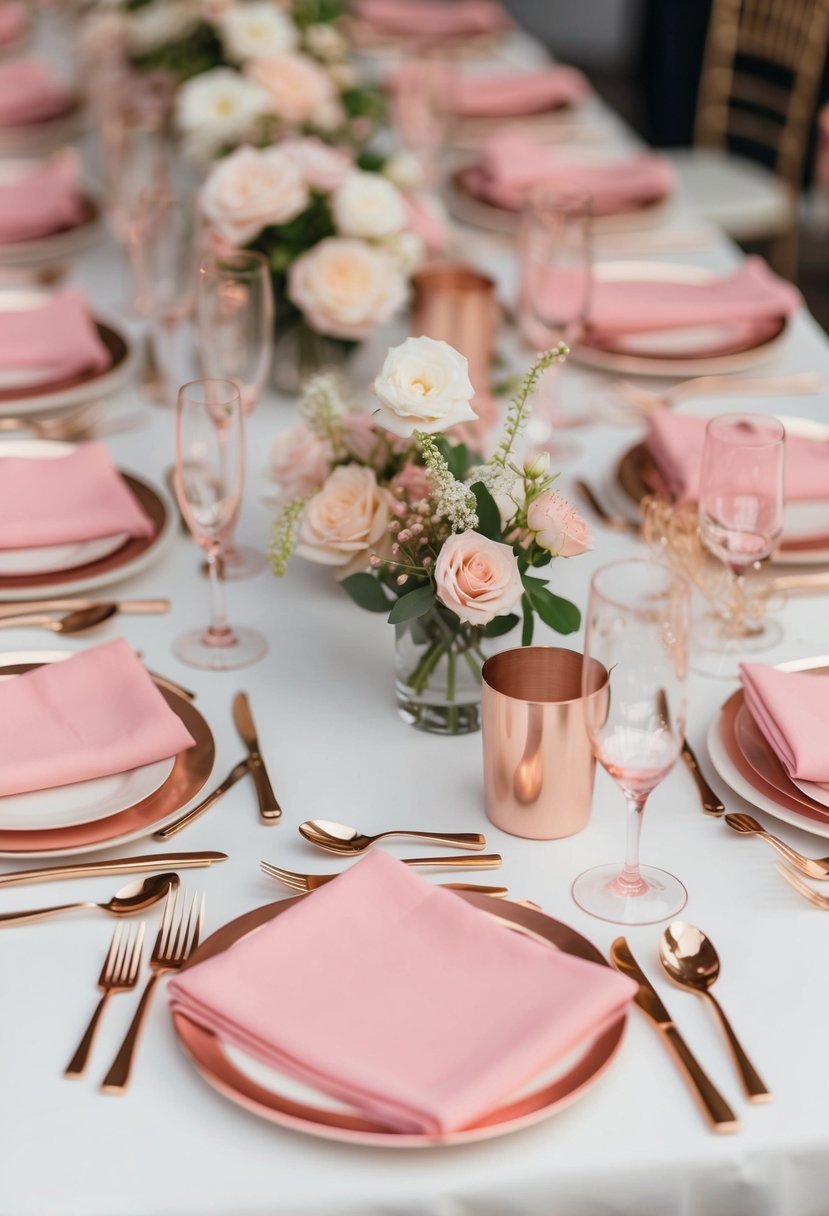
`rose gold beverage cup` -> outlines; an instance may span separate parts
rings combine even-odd
[[[478,394],[488,394],[491,389],[491,362],[497,334],[499,311],[495,295],[495,281],[471,266],[461,264],[439,263],[422,269],[413,275],[414,297],[412,332],[415,336],[426,336],[445,341],[467,357],[470,379]]]
[[[583,654],[560,647],[528,647],[508,650],[491,657],[483,666],[482,716],[485,808],[488,819],[507,833],[531,839],[555,839],[572,835],[586,826],[590,812],[596,763],[585,727],[582,681]],[[602,668],[602,678],[589,699],[608,702],[608,675]]]

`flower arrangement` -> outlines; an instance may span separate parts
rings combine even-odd
[[[362,146],[372,135],[385,110],[379,91],[361,85],[349,60],[350,45],[343,31],[344,0],[166,0],[95,0],[85,19],[81,38],[91,59],[101,46],[117,46],[132,69],[140,73],[169,78],[176,87],[174,123],[190,158],[205,162],[243,143],[265,146],[287,134],[317,134],[333,142]]]
[[[522,645],[531,644],[536,616],[559,633],[578,630],[581,615],[574,605],[554,593],[536,572],[556,557],[572,557],[592,547],[588,527],[570,504],[554,490],[547,454],[530,456],[520,465],[515,451],[530,412],[530,399],[542,373],[568,354],[563,345],[537,357],[508,409],[500,444],[484,464],[464,444],[452,442],[451,428],[475,418],[466,358],[444,342],[418,336],[390,350],[373,386],[379,405],[373,414],[349,408],[334,377],[318,376],[307,384],[301,401],[301,421],[277,437],[272,449],[271,468],[282,506],[273,526],[270,555],[275,573],[284,575],[291,553],[334,568],[344,590],[364,609],[384,614],[398,630],[398,699],[404,718],[423,728],[452,733],[477,728],[484,641],[510,632],[523,617]]]

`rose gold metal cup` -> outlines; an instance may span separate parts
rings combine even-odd
[[[510,834],[533,839],[554,839],[572,835],[587,825],[591,805],[596,763],[585,726],[582,672],[585,657],[580,653],[559,647],[527,647],[508,650],[489,658],[483,667],[482,715],[485,809],[490,822]],[[608,673],[601,667],[602,677],[590,700],[608,698]]]
[[[412,334],[443,340],[465,355],[468,361],[470,379],[477,393],[487,395],[491,392],[491,362],[498,328],[499,312],[495,294],[496,285],[493,279],[465,264],[440,263],[424,267],[413,275],[414,301],[412,321]]]

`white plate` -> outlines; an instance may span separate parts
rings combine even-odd
[[[173,768],[175,758],[169,758],[119,774],[23,794],[0,797],[0,829],[14,829],[41,830],[82,824],[114,814],[154,793],[166,780]]]
[[[745,329],[742,325],[729,324],[636,334],[624,337],[625,350],[607,350],[585,344],[574,344],[572,359],[586,366],[627,375],[658,376],[664,378],[728,373],[753,366],[772,355],[785,340],[790,327],[786,320],[781,331],[745,350],[728,353],[702,353],[694,356],[691,352],[702,336],[707,342],[738,340]],[[602,282],[669,282],[691,284],[709,283],[719,276],[702,268],[685,264],[641,261],[629,262],[614,261],[595,264],[593,272],[596,279]],[[654,356],[645,354],[646,349],[661,352]]]

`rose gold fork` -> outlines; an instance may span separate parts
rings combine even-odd
[[[193,892],[188,903],[186,893],[180,889],[168,893],[162,918],[150,961],[152,973],[123,1042],[102,1084],[102,1090],[107,1093],[122,1093],[128,1085],[135,1051],[143,1023],[157,980],[162,974],[180,969],[199,943],[203,921],[205,896]]]
[[[471,857],[460,857],[456,856],[424,858],[411,858],[401,859],[406,865],[423,866],[434,866],[440,868],[459,868],[463,869],[496,868],[502,864],[502,858],[498,853]],[[265,861],[260,861],[260,869],[267,875],[298,891],[312,891],[337,877],[337,874],[304,874],[283,869]]]
[[[137,925],[133,924],[126,933],[123,923],[116,926],[98,981],[98,986],[103,994],[72,1058],[65,1071],[66,1077],[78,1077],[84,1071],[102,1013],[109,997],[114,993],[133,989],[137,982],[143,946],[146,922],[142,921]]]

